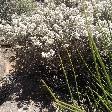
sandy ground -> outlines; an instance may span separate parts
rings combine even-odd
[[[35,106],[35,105],[32,101],[29,105],[25,105],[21,108],[18,108],[17,106],[17,102],[12,102],[14,101],[10,102],[12,101],[7,101],[1,105],[0,108],[0,112],[40,112],[40,109],[39,108],[41,107],[37,106],[39,107]],[[47,112],[47,109],[46,111],[42,110],[44,111],[42,112]]]
[[[9,59],[14,56],[14,51],[13,53],[11,49],[0,48],[0,112],[57,112],[53,110],[55,109],[51,110],[53,109],[50,110],[46,108],[41,107],[41,104],[39,103],[33,103],[35,102],[31,100],[29,101],[31,102],[22,104],[21,108],[19,105],[18,107],[19,101],[15,101],[14,99],[18,96],[13,95],[15,94],[11,91],[13,91],[13,86],[16,88],[19,88],[14,86],[16,85],[14,84],[11,88],[10,86],[12,82],[10,82],[11,77],[10,76],[9,74],[14,70],[14,67],[13,67],[15,63],[16,62],[10,62],[10,60]],[[12,92],[11,95],[10,97],[10,92]],[[6,82],[7,83],[9,84],[7,86]],[[24,81],[27,83],[29,82]],[[5,83],[6,85],[4,86]],[[16,91],[15,89],[14,91]],[[3,99],[3,103],[2,101]]]
[[[9,60],[13,55],[14,57],[14,52],[11,51],[11,49],[1,48],[0,49],[0,81],[4,76],[5,78],[5,75],[9,74],[13,69],[14,71],[13,64],[14,66],[14,62],[10,62]]]

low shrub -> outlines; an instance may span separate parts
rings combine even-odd
[[[72,89],[73,94],[74,98],[78,103],[79,105],[83,105],[86,110],[91,111],[99,108],[105,110],[105,107],[99,104],[95,107],[95,99],[99,103],[98,96],[102,99],[102,89],[96,83],[96,78],[91,74],[96,74],[96,67],[98,63],[98,69],[101,65],[100,55],[107,58],[108,51],[111,49],[111,28],[110,7],[110,1],[104,2],[106,1],[98,1],[97,3],[88,1],[86,1],[83,3],[79,1],[70,3],[70,6],[66,3],[61,0],[59,4],[58,1],[49,1],[49,0],[44,3],[37,3],[35,10],[28,14],[24,14],[24,11],[22,9],[21,15],[14,14],[11,16],[12,20],[12,25],[6,24],[0,24],[0,30],[1,36],[4,36],[6,40],[10,42],[16,50],[16,71],[24,74],[37,76],[35,78],[39,79],[43,79],[52,89],[53,87],[53,92],[56,92],[60,99],[67,101],[71,101],[68,88],[67,89],[66,79],[70,80],[69,84]],[[91,89],[96,90],[101,95],[91,95]],[[107,18],[104,17],[105,13],[104,7],[109,14]],[[74,76],[74,72],[73,68],[75,68],[76,74],[75,78],[78,82],[74,81]],[[67,76],[67,79],[63,74],[64,69]],[[98,46],[99,54],[96,49]],[[68,50],[71,56],[68,55]],[[90,39],[91,35],[93,40]],[[95,60],[93,57],[95,54]],[[64,65],[61,68],[60,65]],[[84,16],[86,12],[86,17]],[[105,61],[106,65],[108,63]],[[99,69],[101,73],[103,72]],[[26,10],[27,6],[25,5]],[[96,43],[94,46],[94,42]],[[78,95],[78,91],[79,92],[79,96]],[[79,101],[79,97],[80,96],[80,100]]]

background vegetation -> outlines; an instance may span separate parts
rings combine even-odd
[[[112,70],[112,56],[111,52],[112,44],[111,40],[112,38],[111,32],[112,34],[112,19],[111,15],[112,11],[112,4],[111,0],[101,1],[92,1],[62,0],[45,0],[44,3],[40,2],[36,2],[29,0],[19,0],[15,1],[2,1],[0,10],[1,16],[1,20],[0,29],[1,37],[5,38],[4,40],[8,41],[16,51],[16,72],[34,76],[37,75],[38,79],[44,85],[51,95],[56,106],[59,110],[58,111],[83,112],[81,111],[94,112],[112,112],[112,76],[111,78]],[[11,3],[14,8],[7,6]],[[9,20],[11,21],[9,25]],[[10,19],[7,19],[8,16]],[[14,4],[12,3],[17,2]]]

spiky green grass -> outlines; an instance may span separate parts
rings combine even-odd
[[[105,63],[105,61],[102,57],[98,48],[95,42],[91,32],[88,24],[87,17],[85,10],[85,6],[84,9],[84,10],[86,22],[87,28],[86,26],[88,33],[88,38],[89,46],[91,50],[93,61],[93,66],[95,67],[91,68],[94,70],[91,70],[91,69],[86,61],[83,57],[78,49],[77,48],[78,55],[79,53],[80,58],[84,64],[84,65],[87,69],[89,74],[92,78],[93,82],[88,82],[90,83],[90,87],[89,84],[87,88],[89,92],[89,93],[85,91],[85,93],[87,97],[89,102],[93,107],[91,110],[92,111],[104,112],[109,111],[107,112],[112,112],[112,75],[112,53],[109,51],[108,50],[107,56],[109,60],[109,63]],[[80,97],[82,97],[81,92],[80,90],[79,92],[78,84],[75,71],[74,64],[72,61],[71,56],[68,50],[66,49],[69,61],[69,63],[71,66],[74,76],[75,86],[78,98],[77,96],[77,98],[75,102],[75,96],[74,96],[72,88],[70,86],[70,81],[68,78],[67,73],[64,66],[63,61],[59,53],[59,57],[61,65],[64,75],[65,79],[68,89],[72,104],[67,103],[69,102],[60,101],[60,99],[57,99],[53,92],[51,90],[43,80],[42,81],[43,83],[51,94],[54,99],[55,102],[57,106],[59,106],[62,110],[65,109],[69,110],[71,112],[83,112],[87,110],[86,108],[84,111],[84,107],[79,104],[75,103],[79,100],[79,101],[81,100]]]

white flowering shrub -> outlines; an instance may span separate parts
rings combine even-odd
[[[70,44],[70,40],[78,39],[79,41],[83,41],[82,37],[86,37],[88,36],[87,31],[87,24],[88,24],[93,36],[98,40],[103,40],[103,37],[107,37],[105,39],[109,47],[111,44],[111,37],[110,39],[111,31],[111,9],[110,2],[108,1],[102,1],[96,2],[98,3],[93,2],[93,6],[91,2],[87,1],[83,4],[82,2],[74,0],[68,2],[71,3],[71,6],[69,7],[64,4],[64,0],[59,2],[61,3],[58,5],[55,4],[59,1],[54,0],[56,1],[53,2],[52,0],[45,0],[45,4],[37,3],[37,7],[36,7],[35,11],[33,11],[31,15],[27,15],[23,14],[19,16],[17,14],[13,14],[12,17],[12,25],[6,24],[8,23],[0,24],[1,36],[3,36],[7,38],[8,39],[12,39],[21,38],[21,36],[26,36],[24,35],[30,34],[31,35],[27,38],[30,38],[34,45],[42,48],[45,50],[47,47],[47,52],[49,52],[49,50],[52,50],[52,46],[58,41],[62,42],[63,45],[68,44],[66,45]],[[83,8],[84,4],[86,8],[85,11],[87,14],[87,23],[86,25],[86,20]],[[27,10],[27,5],[29,6],[30,2],[23,1],[21,1],[26,3],[23,5],[27,4],[26,6],[25,6]],[[22,8],[22,4],[23,3],[18,3],[17,10],[19,5],[20,4],[21,4],[21,10]],[[105,14],[109,14],[107,16],[106,18]],[[44,54],[43,51],[42,54]],[[104,35],[105,35],[107,36],[103,36]]]
[[[26,0],[25,3],[27,5],[22,5],[20,2],[17,6],[21,5],[20,8],[25,7],[25,10],[18,10],[19,14],[15,13],[11,16],[12,21],[11,25],[4,21],[0,24],[0,37],[14,45],[15,48],[19,49],[17,53],[17,67],[20,72],[25,71],[26,74],[33,74],[38,73],[42,78],[46,78],[46,80],[50,80],[51,86],[52,84],[56,87],[55,83],[60,83],[60,85],[64,85],[62,79],[64,79],[61,73],[59,75],[59,61],[57,57],[58,51],[64,59],[64,63],[67,70],[70,71],[70,65],[65,63],[68,63],[65,48],[71,49],[72,59],[75,64],[76,64],[76,68],[79,74],[78,79],[79,82],[84,83],[83,87],[80,89],[84,89],[84,85],[88,85],[87,78],[90,82],[90,77],[87,77],[87,71],[82,65],[82,61],[78,60],[77,63],[77,53],[76,51],[78,47],[82,52],[83,57],[88,60],[88,64],[91,60],[91,57],[87,43],[88,39],[88,29],[92,35],[98,46],[100,50],[100,52],[105,51],[111,50],[112,44],[111,40],[112,28],[112,20],[111,15],[112,13],[111,0],[102,1],[88,0],[84,2],[80,0],[45,0],[44,3],[38,2],[35,4],[36,6],[34,10],[30,11],[30,14],[26,13],[27,9],[31,4],[27,4]],[[52,68],[48,66],[52,66]],[[82,74],[83,76],[79,75]],[[71,81],[72,83],[72,78]]]

